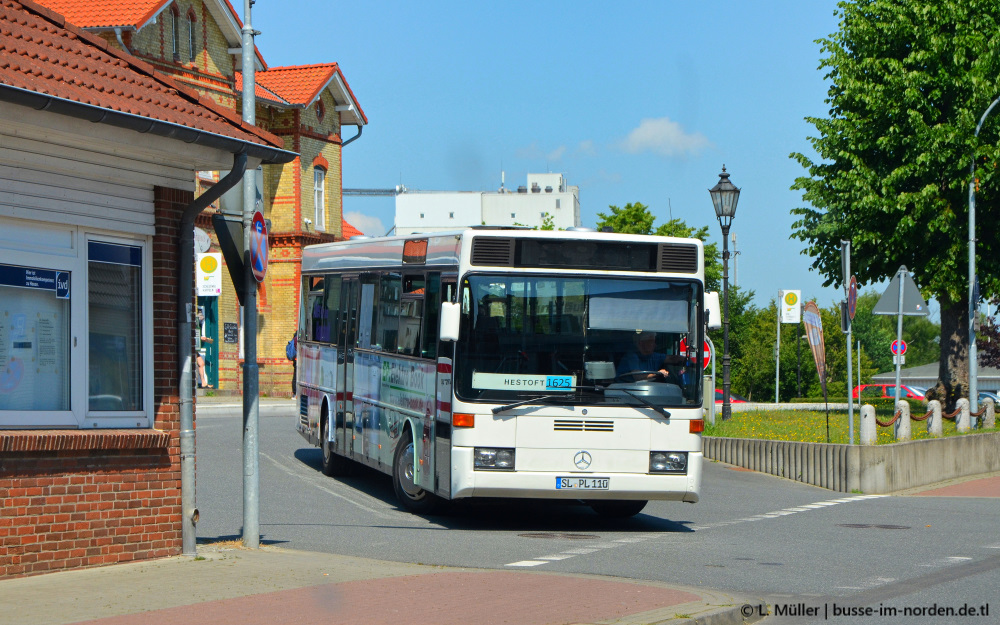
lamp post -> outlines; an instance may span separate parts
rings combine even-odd
[[[970,411],[974,412],[978,411],[978,361],[975,329],[974,324],[977,311],[976,272],[975,247],[976,242],[975,231],[975,152],[970,167],[969,198],[969,268],[968,272],[969,326],[968,330],[969,342],[968,354],[969,366],[969,397]],[[1000,101],[998,96],[990,105],[983,114],[975,130],[975,135],[977,139],[982,126],[989,114]]]
[[[723,334],[723,394],[722,421],[728,420],[731,415],[730,392],[730,364],[729,341],[728,282],[728,261],[729,257],[728,240],[731,223],[735,213],[740,193],[740,189],[734,186],[729,180],[729,174],[723,166],[719,182],[709,192],[723,233]]]

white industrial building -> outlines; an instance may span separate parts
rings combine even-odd
[[[396,195],[395,208],[395,232],[399,235],[441,231],[477,225],[542,227],[546,214],[550,216],[554,227],[560,229],[580,227],[579,187],[569,185],[562,174],[547,173],[543,174],[527,174],[527,184],[514,191],[502,187],[496,192],[413,191],[405,190]]]

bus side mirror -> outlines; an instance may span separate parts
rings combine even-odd
[[[457,341],[459,337],[461,313],[461,307],[459,303],[446,302],[442,303],[440,321],[440,331],[439,336],[441,341]]]
[[[722,318],[718,292],[705,292],[704,301],[706,324],[708,329],[717,329],[722,327]]]

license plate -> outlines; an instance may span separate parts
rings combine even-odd
[[[606,477],[556,477],[556,489],[602,490],[609,490],[610,479]]]

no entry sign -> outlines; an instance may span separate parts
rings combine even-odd
[[[709,345],[706,340],[703,344],[703,350],[702,361],[703,369],[707,368],[711,359],[711,353]],[[679,346],[681,352],[686,353],[688,352],[686,339],[681,339]]]
[[[268,259],[268,240],[266,223],[261,212],[257,210],[252,219],[250,237],[250,250],[251,266],[254,277],[258,282],[262,282],[266,274]]]

